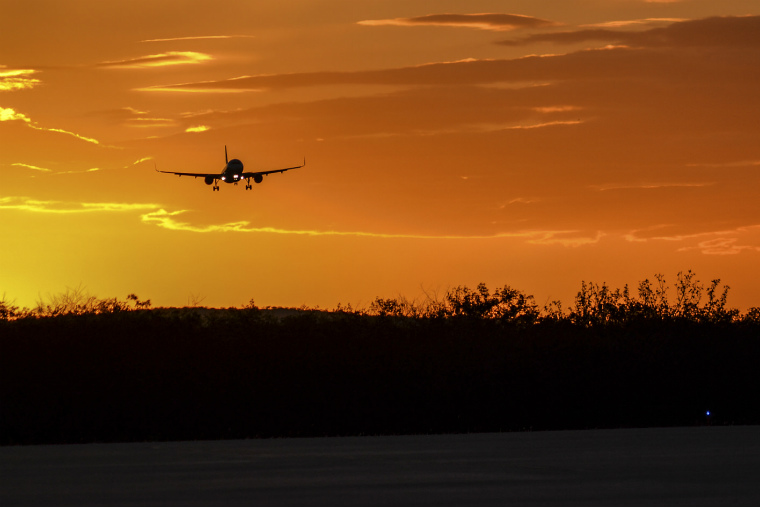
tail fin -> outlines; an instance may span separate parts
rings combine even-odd
[[[227,153],[227,148],[225,144],[225,162],[228,163],[229,163]]]

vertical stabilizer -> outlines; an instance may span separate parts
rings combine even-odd
[[[228,159],[227,150],[226,144],[225,146],[225,162],[228,163],[229,163]]]

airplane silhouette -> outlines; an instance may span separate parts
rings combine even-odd
[[[228,160],[227,152],[227,148],[225,145],[225,159],[226,163],[225,167],[221,173],[189,173],[183,172],[161,171],[156,168],[157,172],[177,175],[182,176],[202,177],[207,185],[213,185],[212,190],[219,191],[218,180],[237,185],[238,181],[246,180],[246,190],[252,189],[250,182],[251,178],[257,183],[261,183],[265,175],[276,173],[281,173],[289,170],[301,168],[305,166],[305,157],[302,165],[286,168],[266,171],[254,172],[244,172],[244,167],[242,162],[238,159]]]

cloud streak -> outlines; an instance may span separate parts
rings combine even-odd
[[[11,121],[21,121],[29,127],[35,130],[49,132],[60,133],[71,136],[86,142],[98,145],[101,143],[96,139],[77,134],[76,133],[61,129],[44,127],[39,126],[23,113],[19,113],[11,108],[4,108],[0,107],[0,122]]]
[[[579,230],[522,230],[475,235],[458,234],[450,235],[394,233],[355,231],[290,229],[274,227],[253,227],[245,220],[215,224],[199,225],[180,219],[188,210],[168,211],[163,205],[150,203],[111,203],[107,202],[77,203],[52,200],[43,200],[17,196],[0,197],[0,210],[17,211],[44,214],[73,215],[100,213],[138,213],[141,223],[172,231],[199,234],[230,233],[253,234],[265,234],[308,237],[347,237],[398,240],[445,241],[489,241],[510,239],[523,241],[527,244],[548,246],[577,247],[595,245],[611,234],[599,231],[589,234]],[[760,233],[760,225],[743,226],[728,230],[709,231],[691,234],[651,234],[657,229],[672,229],[668,225],[641,230],[633,230],[622,237],[630,242],[664,241],[677,243],[697,239],[697,244],[680,247],[678,251],[696,250],[706,255],[734,255],[746,252],[760,252],[760,246],[742,243],[739,237]],[[513,202],[527,202],[519,198]]]
[[[518,39],[502,40],[498,44],[509,46],[519,46],[543,42],[551,42],[559,44],[572,44],[588,42],[606,42],[631,46],[652,48],[671,47],[760,47],[760,16],[744,16],[740,17],[728,16],[726,17],[713,17],[695,20],[680,21],[667,26],[641,31],[624,31],[602,28],[535,34]]]
[[[21,69],[3,70],[5,66],[0,66],[0,92],[5,91],[13,91],[30,89],[40,84],[40,80],[35,78],[29,77],[37,71],[30,69]]]
[[[45,200],[37,200],[26,197],[14,196],[0,197],[0,210],[14,210],[48,214],[75,214],[105,212],[120,212],[154,210],[160,206],[152,204],[108,203],[73,203],[61,201]]]
[[[95,65],[98,67],[105,68],[121,69],[150,68],[193,64],[197,64],[212,60],[214,58],[207,54],[196,52],[168,52],[157,54],[144,56],[138,58],[104,62]]]
[[[194,40],[217,39],[224,39],[247,38],[255,38],[255,36],[249,35],[212,35],[210,36],[189,36],[185,37],[165,38],[149,39],[140,41],[141,43],[154,42],[160,42],[183,41]]]
[[[40,167],[24,163],[13,163],[12,166],[18,167],[22,167],[36,171],[43,172],[52,172],[52,170],[50,169]]]
[[[566,44],[593,42],[607,44],[605,48],[581,50],[565,54],[538,56],[534,55],[512,59],[469,59],[451,62],[434,62],[421,65],[354,72],[318,72],[258,75],[244,75],[229,79],[153,86],[139,89],[143,91],[220,93],[289,89],[303,87],[342,85],[433,86],[491,85],[506,83],[554,82],[561,80],[625,79],[631,76],[640,77],[655,76],[659,79],[674,79],[688,73],[691,80],[712,80],[735,77],[737,72],[742,73],[745,80],[760,76],[758,68],[744,63],[745,55],[730,54],[731,50],[755,50],[760,48],[760,16],[718,17],[674,23],[668,26],[641,31],[598,29],[535,34],[524,38],[497,42],[506,45],[524,45],[536,42],[552,42]],[[728,58],[705,59],[703,55],[687,50],[695,48],[727,53]]]
[[[251,227],[249,221],[241,221],[200,226],[177,220],[176,217],[187,212],[187,210],[169,211],[162,208],[142,215],[141,220],[146,223],[150,223],[169,230],[199,233],[223,233],[230,232],[271,234],[316,237],[352,237],[390,239],[434,240],[477,240],[522,239],[531,244],[575,246],[597,243],[603,235],[600,231],[591,237],[579,235],[579,231],[571,230],[545,231],[522,231],[484,235],[435,235],[384,233],[353,231],[317,230],[302,230],[284,229],[272,227]]]
[[[691,251],[698,251],[705,255],[736,255],[746,252],[760,252],[760,245],[740,244],[740,241],[745,242],[750,241],[754,238],[757,244],[756,234],[760,233],[760,225],[751,225],[739,227],[734,229],[709,231],[692,234],[654,235],[646,235],[658,229],[672,228],[672,226],[665,225],[644,230],[635,230],[625,235],[626,240],[632,242],[664,241],[669,242],[683,242],[691,240],[699,241],[696,245],[686,246],[677,249],[682,252]]]
[[[136,89],[135,91],[156,92],[173,92],[196,93],[232,93],[261,92],[266,89],[262,87],[251,87],[246,84],[251,80],[255,80],[257,77],[247,76],[241,76],[218,81],[206,81],[176,84],[151,86]],[[261,77],[271,77],[269,76],[258,76]]]
[[[22,113],[17,113],[14,109],[10,108],[6,108],[0,107],[0,122],[11,121],[22,121],[26,123],[31,123],[31,120],[27,116]]]
[[[551,21],[523,15],[495,13],[459,14],[450,14],[433,14],[415,17],[359,21],[358,25],[369,26],[436,26],[473,28],[483,30],[501,31],[549,26],[555,25]]]
[[[482,240],[521,239],[530,244],[545,245],[558,245],[573,247],[597,243],[604,236],[600,231],[592,236],[586,236],[575,230],[545,230],[509,232],[486,235],[439,235],[384,233],[355,231],[282,229],[275,227],[252,227],[248,221],[227,222],[222,224],[198,225],[177,219],[188,210],[167,211],[164,206],[158,204],[144,203],[75,203],[51,200],[41,200],[18,196],[0,197],[0,210],[10,210],[46,214],[72,214],[138,212],[143,223],[160,227],[169,230],[204,234],[213,233],[231,233],[268,234],[311,237],[343,237],[422,240]]]
[[[613,184],[595,185],[590,188],[601,192],[617,190],[651,190],[677,188],[701,188],[715,185],[715,182],[708,182],[704,183],[652,183],[630,184]]]

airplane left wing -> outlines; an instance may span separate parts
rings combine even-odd
[[[209,174],[207,173],[188,173],[182,172],[164,171],[156,169],[156,171],[160,173],[172,174],[180,176],[191,176],[196,178],[199,177],[206,178],[210,177],[216,179],[220,179],[222,174],[216,173]]]

